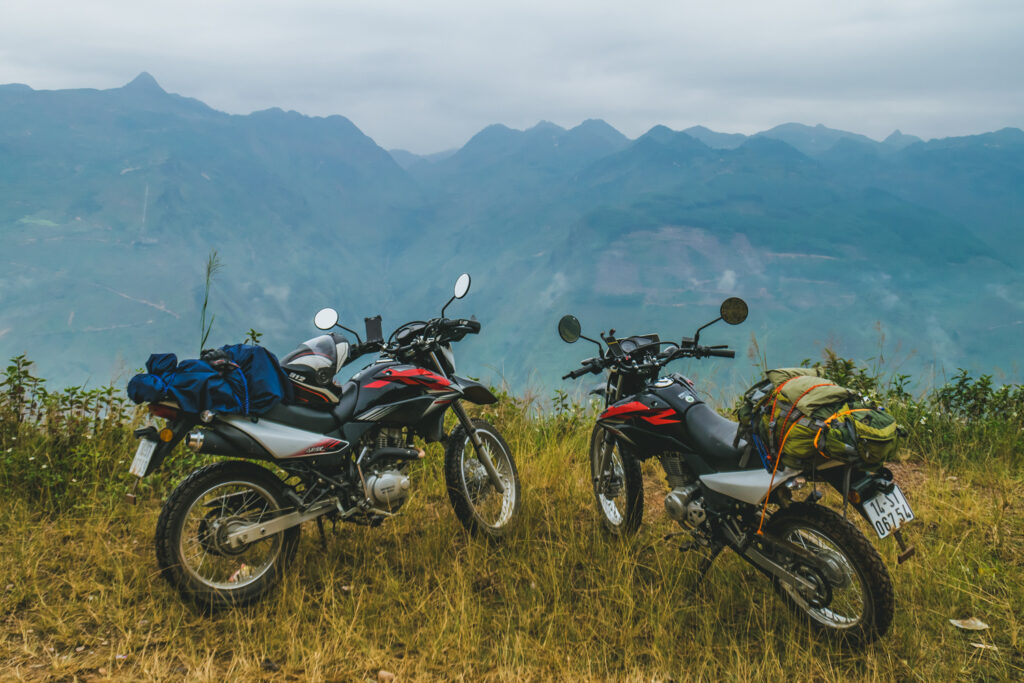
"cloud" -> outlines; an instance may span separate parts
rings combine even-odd
[[[700,123],[719,130],[752,133],[791,120],[848,129],[881,138],[896,128],[925,137],[975,133],[1024,123],[1024,45],[1018,30],[1024,23],[1024,4],[1013,0],[867,0],[856,3],[823,3],[816,0],[733,1],[726,3],[668,3],[658,0],[619,3],[567,0],[559,3],[501,0],[485,3],[450,0],[417,3],[395,0],[221,0],[217,2],[97,0],[93,3],[9,0],[0,7],[0,82],[25,82],[37,88],[117,87],[147,69],[169,90],[202,99],[214,107],[238,114],[275,106],[319,115],[344,114],[383,145],[427,152],[457,146],[487,124],[501,122],[522,129],[543,118],[568,126],[590,117],[603,118],[633,137],[659,122],[678,129]]]
[[[559,272],[554,274],[550,283],[541,293],[539,297],[539,304],[541,308],[550,308],[558,298],[568,290],[568,280],[563,273]]]

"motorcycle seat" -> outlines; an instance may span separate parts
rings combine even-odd
[[[334,415],[330,412],[319,409],[306,407],[301,405],[289,404],[279,401],[267,412],[262,415],[262,419],[280,423],[295,428],[320,434],[329,433],[338,430],[338,423]]]
[[[738,427],[737,423],[721,416],[705,404],[699,403],[692,406],[685,414],[686,424],[689,432],[700,452],[716,459],[734,464],[739,460],[747,443],[741,439],[737,447],[732,447]]]

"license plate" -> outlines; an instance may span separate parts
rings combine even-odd
[[[130,467],[130,473],[140,478],[144,476],[149,465],[152,456],[157,446],[157,442],[152,440],[143,438],[140,442]]]
[[[874,528],[880,539],[886,537],[909,521],[914,519],[914,514],[899,487],[894,485],[892,492],[879,494],[866,502],[863,507],[868,519]]]

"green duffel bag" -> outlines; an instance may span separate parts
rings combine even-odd
[[[825,457],[839,459],[849,462],[857,460],[868,466],[878,466],[894,457],[898,449],[898,439],[901,430],[894,417],[882,409],[859,402],[852,405],[844,405],[825,420],[814,442],[815,449]]]
[[[765,372],[767,379],[746,393],[738,413],[742,431],[748,435],[747,440],[760,445],[760,456],[767,466],[774,467],[781,457],[781,463],[790,467],[801,468],[818,461],[839,460],[843,462],[854,462],[872,468],[893,457],[897,449],[898,426],[892,416],[880,409],[866,403],[854,392],[821,377],[817,368],[783,368]]]

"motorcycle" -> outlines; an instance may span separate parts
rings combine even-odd
[[[738,424],[720,416],[700,398],[691,380],[677,373],[660,376],[665,365],[679,358],[736,357],[726,345],[701,346],[699,333],[720,319],[733,326],[746,320],[748,309],[744,300],[733,297],[722,303],[719,316],[679,342],[663,341],[655,334],[616,337],[613,329],[599,341],[582,335],[580,322],[572,315],[562,317],[557,332],[567,344],[582,338],[598,345],[599,355],[585,360],[562,380],[605,372],[604,407],[593,430],[589,455],[594,497],[604,527],[615,536],[633,535],[642,523],[644,496],[640,462],[657,456],[671,490],[663,501],[667,515],[684,529],[664,537],[690,535],[683,549],[704,548],[708,553],[699,568],[699,584],[722,549],[729,548],[768,577],[785,603],[815,628],[854,646],[870,642],[886,634],[894,613],[893,587],[886,567],[877,550],[858,529],[843,516],[819,503],[824,494],[816,487],[800,501],[793,496],[810,482],[826,482],[871,523],[881,538],[894,535],[903,551],[900,563],[914,552],[905,545],[899,527],[914,515],[888,469],[870,472],[836,461],[800,469],[785,467],[772,472],[755,456],[752,463],[746,442],[737,436]]]
[[[459,521],[469,532],[489,537],[504,536],[518,515],[521,489],[513,456],[499,431],[484,420],[470,419],[461,403],[492,404],[498,399],[482,384],[456,375],[451,344],[481,330],[478,320],[445,318],[446,307],[469,292],[470,277],[463,273],[437,319],[404,323],[384,341],[379,316],[366,319],[366,342],[354,331],[339,324],[336,310],[322,309],[313,323],[324,332],[337,327],[355,335],[355,345],[337,331],[309,340],[280,362],[293,385],[294,402],[280,402],[262,416],[184,412],[173,402],[150,403],[150,413],[167,421],[163,430],[150,426],[135,433],[141,441],[130,471],[141,478],[153,473],[180,440],[199,453],[233,457],[195,470],[174,489],[162,507],[154,537],[160,573],[186,598],[208,608],[252,603],[274,586],[295,554],[301,523],[316,520],[323,541],[324,519],[376,526],[397,513],[407,498],[411,484],[408,467],[425,456],[413,440],[445,441],[444,470],[448,496]],[[340,387],[332,378],[342,367],[373,351],[381,355]],[[450,408],[459,424],[446,436],[443,421]]]

